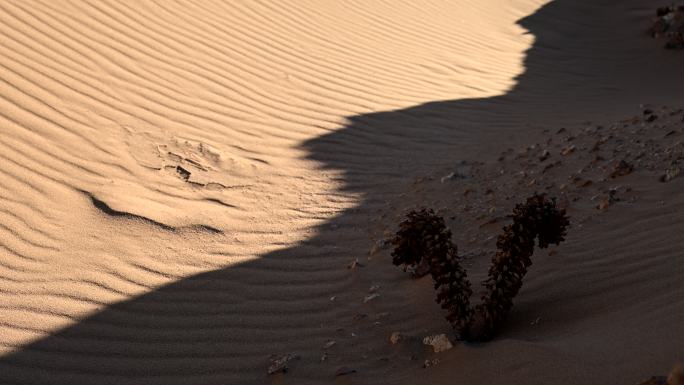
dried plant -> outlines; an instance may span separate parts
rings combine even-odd
[[[564,210],[560,210],[556,207],[555,200],[548,200],[544,195],[535,195],[515,207],[512,217],[513,223],[504,227],[504,232],[497,239],[497,251],[492,261],[487,280],[483,284],[486,290],[481,303],[473,309],[470,305],[472,290],[465,271],[459,264],[455,246],[451,240],[451,233],[442,219],[431,210],[411,211],[392,241],[395,247],[392,255],[394,265],[415,266],[424,260],[428,262],[437,292],[437,301],[447,312],[447,317],[459,338],[471,341],[484,341],[492,338],[513,306],[512,300],[522,286],[522,280],[532,262],[531,257],[533,253],[536,239],[540,248],[546,248],[550,244],[558,244],[562,241],[569,223]]]
[[[457,332],[461,330],[467,330],[472,320],[472,311],[469,301],[472,291],[464,269],[458,264],[457,248],[451,241],[451,232],[446,226],[443,219],[435,214],[433,210],[423,209],[419,211],[413,211],[409,213],[406,220],[400,224],[400,228],[392,242],[395,248],[392,254],[394,264],[398,266],[415,267],[427,260],[437,293],[437,301],[447,312],[447,318]]]
[[[482,303],[475,308],[475,322],[470,331],[470,338],[478,340],[490,340],[513,306],[513,299],[522,286],[522,280],[532,262],[531,257],[534,251],[536,238],[540,248],[545,248],[552,244],[558,244],[563,240],[569,222],[564,210],[557,209],[555,202],[540,195],[536,195],[527,199],[526,203],[517,205],[513,211],[513,223],[504,227],[503,232],[497,239],[497,251],[492,260],[487,279],[484,283],[487,292],[482,296]]]

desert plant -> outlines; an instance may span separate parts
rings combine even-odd
[[[556,207],[555,200],[550,200],[542,195],[535,195],[515,207],[512,217],[513,223],[504,227],[504,232],[497,239],[497,251],[492,260],[487,279],[483,284],[486,290],[481,303],[473,309],[470,305],[472,290],[465,271],[459,264],[455,246],[451,240],[451,233],[444,223],[443,219],[430,210],[411,211],[392,241],[395,247],[392,255],[394,264],[407,266],[418,265],[424,258],[428,262],[437,293],[436,301],[447,311],[447,318],[453,327],[458,337],[470,341],[484,341],[492,338],[506,317],[513,305],[512,300],[522,286],[522,280],[530,265],[536,239],[540,248],[546,248],[550,244],[558,244],[562,241],[569,223],[564,210],[560,210]]]
[[[564,210],[557,209],[555,202],[540,195],[536,195],[527,199],[525,203],[517,205],[514,209],[512,217],[513,223],[504,227],[503,232],[497,239],[497,250],[492,260],[487,279],[483,284],[486,289],[481,302],[475,309],[475,322],[469,331],[471,337],[481,341],[491,339],[513,306],[513,299],[522,286],[522,280],[532,262],[531,257],[534,251],[536,238],[540,248],[546,248],[550,244],[558,244],[562,241],[569,223]]]
[[[467,329],[472,319],[472,311],[469,302],[472,291],[464,269],[458,264],[457,248],[451,241],[451,232],[446,226],[443,219],[435,214],[433,210],[423,209],[419,211],[413,211],[409,213],[406,220],[400,224],[400,228],[392,242],[395,248],[392,254],[394,264],[415,267],[425,260],[428,264],[437,294],[437,301],[447,312],[447,318],[456,331]]]

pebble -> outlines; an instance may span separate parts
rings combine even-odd
[[[397,332],[393,332],[390,336],[389,340],[393,345],[396,344],[401,341],[404,337],[401,333]]]
[[[432,346],[435,353],[437,353],[451,349],[453,346],[451,342],[445,334],[439,334],[437,335],[428,336],[423,339],[423,344]]]
[[[280,372],[285,373],[289,370],[288,365],[291,361],[299,359],[300,357],[299,355],[292,353],[284,355],[279,356],[271,355],[271,364],[268,369],[268,374],[270,375],[275,374]]]
[[[447,175],[443,177],[440,179],[441,183],[445,183],[444,182],[453,178],[454,178],[455,174],[456,173],[452,172]]]
[[[675,164],[673,164],[666,170],[665,174],[661,176],[660,181],[663,182],[669,182],[675,178],[681,173],[681,169]]]
[[[544,150],[542,153],[542,154],[538,160],[542,162],[549,158],[550,154],[551,153],[547,150]]]
[[[381,249],[381,248],[378,244],[374,244],[369,251],[369,255],[372,256],[376,255]]]
[[[347,375],[358,372],[354,369],[349,368],[349,367],[344,366],[339,368],[338,368],[335,373],[335,377]]]
[[[561,155],[565,156],[570,154],[574,152],[576,148],[576,146],[574,145],[569,145],[571,146],[566,147],[561,151]]]
[[[624,160],[620,160],[614,167],[613,170],[610,175],[613,178],[620,176],[624,176],[630,174],[633,170],[633,166]]]
[[[373,293],[364,297],[363,303],[366,303],[380,296],[381,295],[377,293]]]
[[[424,361],[423,368],[428,368],[436,365],[441,361],[437,358],[433,359],[427,359]]]
[[[358,267],[364,267],[364,265],[359,262],[358,258],[355,258],[354,261],[353,261],[347,265],[347,268],[352,270],[357,268]]]

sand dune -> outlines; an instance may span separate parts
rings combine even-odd
[[[681,179],[665,184],[656,182],[668,154],[678,153],[681,121],[675,107],[659,110],[658,131],[643,131],[653,144],[644,150],[628,133],[646,124],[642,119],[624,126],[615,122],[643,113],[640,104],[682,106],[681,54],[664,50],[644,33],[654,4],[643,1],[514,0],[513,1],[373,2],[359,1],[228,2],[0,1],[0,176],[0,382],[10,384],[95,384],[403,383],[624,384],[667,370],[674,361],[684,359],[681,344],[684,301],[680,278]],[[390,266],[387,248],[379,247],[404,210],[427,203],[451,217],[458,244],[473,251],[468,260],[476,279],[484,273],[499,225],[480,227],[480,213],[464,211],[463,189],[492,190],[507,196],[496,203],[497,216],[533,191],[551,185],[548,191],[564,196],[579,222],[558,255],[535,265],[502,338],[480,348],[459,344],[433,368],[422,369],[423,359],[431,357],[419,341],[425,334],[449,332],[426,279],[413,281]],[[647,153],[628,182],[640,200],[597,213],[592,196],[603,193],[614,181],[595,182],[590,192],[557,190],[562,180],[588,162],[587,157],[564,158],[564,166],[531,184],[518,182],[517,173],[537,167],[510,157],[503,174],[497,159],[503,151],[561,139],[555,134],[562,126],[588,144],[603,133],[581,134],[598,125],[614,127],[611,157]],[[289,373],[267,376],[270,355],[299,354]],[[439,182],[461,162],[477,165],[471,180],[453,185]],[[394,347],[387,340],[393,330],[412,337]],[[380,285],[379,297],[364,303],[370,287]],[[334,377],[340,367],[354,368],[354,374]],[[364,267],[351,270],[346,266],[357,257]],[[542,318],[539,328],[529,328],[529,319]]]

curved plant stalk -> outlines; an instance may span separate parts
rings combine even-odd
[[[501,325],[513,306],[513,299],[522,286],[522,280],[531,264],[531,257],[534,251],[536,238],[540,248],[546,248],[550,244],[558,244],[563,241],[569,221],[565,214],[565,210],[557,210],[554,200],[547,200],[544,196],[536,195],[527,199],[526,203],[517,205],[513,211],[513,223],[504,227],[503,232],[497,239],[497,251],[492,260],[487,279],[483,284],[486,289],[481,302],[475,309],[475,322],[470,331],[470,338],[479,341],[490,340]]]
[[[451,232],[446,226],[443,219],[430,210],[410,211],[406,220],[400,224],[400,228],[392,242],[396,248],[392,253],[394,265],[418,266],[423,260],[427,261],[437,294],[437,301],[447,312],[447,318],[457,332],[461,330],[466,330],[472,321],[473,312],[470,306],[469,299],[472,293],[470,283],[467,278],[465,270],[459,265],[456,246],[451,242]]]
[[[481,303],[473,309],[470,305],[472,290],[465,271],[459,264],[455,246],[451,241],[451,232],[446,226],[443,219],[430,210],[412,211],[404,222],[400,223],[400,229],[392,241],[395,246],[392,256],[394,265],[416,266],[424,259],[428,262],[437,292],[437,301],[447,312],[447,318],[452,325],[458,337],[470,341],[484,341],[492,338],[505,319],[513,305],[513,299],[522,286],[522,280],[532,262],[531,257],[533,253],[536,239],[540,248],[546,248],[550,244],[558,244],[563,240],[569,222],[564,210],[558,210],[554,200],[548,200],[544,195],[535,195],[515,207],[513,214],[513,223],[504,227],[504,233],[499,236],[497,242],[497,251],[492,261],[487,280],[483,284],[486,290]]]

